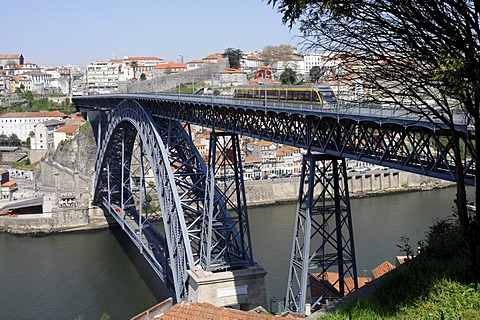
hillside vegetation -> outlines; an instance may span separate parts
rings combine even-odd
[[[457,220],[453,218],[436,221],[430,229],[422,246],[421,254],[388,274],[386,279],[373,296],[366,300],[358,300],[347,303],[341,310],[321,318],[322,320],[345,319],[480,319],[480,290],[473,285],[465,283],[467,268],[468,256]],[[408,243],[404,249],[407,253],[410,249]]]

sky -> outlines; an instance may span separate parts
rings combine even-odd
[[[0,54],[22,53],[26,62],[32,62],[44,67],[52,67],[70,64],[85,67],[91,62],[109,60],[113,57],[120,58],[127,56],[153,56],[167,60],[177,61],[179,55],[184,56],[184,62],[203,58],[212,53],[223,53],[226,48],[236,48],[244,52],[260,50],[269,45],[289,44],[297,47],[299,31],[283,24],[281,14],[264,0],[210,0],[206,1],[192,0],[177,0],[173,1],[151,0],[15,0],[3,2],[1,6],[2,15],[0,33]]]

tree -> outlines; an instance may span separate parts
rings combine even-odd
[[[140,81],[145,81],[147,79],[145,74],[143,73],[141,73],[140,77]]]
[[[139,65],[138,66],[138,61],[135,60],[130,62],[130,67],[132,67],[133,71],[133,78],[136,79],[136,71]]]
[[[454,112],[461,110],[468,116],[474,128],[475,142],[480,136],[480,43],[479,2],[467,0],[396,1],[382,0],[378,1],[362,0],[357,1],[339,0],[267,0],[283,14],[283,21],[291,27],[298,22],[306,49],[330,51],[343,60],[341,67],[345,71],[356,75],[371,85],[379,94],[376,98],[380,101],[392,102],[425,119],[435,125],[437,118],[445,124],[452,138],[452,152],[449,156],[454,161],[457,184],[456,206],[465,239],[469,245],[470,259],[470,280],[478,284],[480,278],[480,219],[478,209],[473,220],[468,218],[464,170],[461,147],[461,134],[456,130],[453,118]],[[480,177],[480,148],[474,147],[475,176]],[[475,203],[480,206],[480,190],[476,190]]]
[[[282,74],[280,76],[280,80],[282,84],[294,84],[296,81],[296,75],[295,71],[290,68],[286,68]]]
[[[292,60],[292,58],[295,54],[297,50],[296,48],[290,45],[283,44],[278,46],[267,46],[259,53],[260,57],[264,60],[266,65],[271,65],[277,61],[285,61]]]
[[[229,67],[237,69],[240,68],[240,61],[242,57],[243,54],[241,50],[240,49],[228,48],[227,48],[223,54],[223,57],[228,59],[229,63]]]
[[[314,66],[310,69],[309,73],[310,79],[312,82],[318,82],[322,75],[322,69],[318,66]]]

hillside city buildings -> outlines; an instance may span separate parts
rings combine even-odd
[[[107,61],[94,61],[85,68],[71,65],[52,68],[42,67],[32,62],[27,62],[22,54],[0,54],[0,105],[11,103],[15,98],[17,90],[30,91],[43,96],[55,93],[68,96],[124,92],[125,88],[132,84],[153,81],[173,75],[184,81],[191,81],[195,89],[195,81],[202,82],[211,90],[218,87],[223,95],[239,84],[275,83],[286,68],[294,70],[300,79],[308,79],[310,70],[315,66],[321,66],[328,77],[324,81],[333,88],[337,95],[349,96],[363,92],[363,85],[349,79],[337,79],[331,76],[338,68],[341,61],[331,57],[328,53],[294,54],[282,59],[265,61],[258,52],[249,52],[243,54],[240,60],[240,69],[230,68],[222,53],[214,53],[200,59],[184,62],[182,55],[178,56],[177,61],[170,61],[154,56],[126,56],[122,58],[114,57]],[[32,160],[39,159],[50,149],[55,149],[62,140],[74,138],[84,120],[76,115],[70,116],[57,112],[30,112],[10,113],[0,116],[0,134],[8,136],[15,133],[21,141],[30,141],[30,156]],[[298,174],[301,169],[301,150],[273,143],[242,138],[242,157],[245,163],[244,174],[246,179],[274,178],[280,176]],[[208,157],[209,134],[198,129],[194,137],[197,148],[204,158]],[[216,67],[217,73],[212,73],[212,66]]]

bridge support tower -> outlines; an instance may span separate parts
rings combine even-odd
[[[327,299],[334,297],[341,297],[358,287],[351,214],[348,190],[345,159],[323,154],[309,154],[304,155],[302,169],[299,197],[297,207],[285,304],[285,309],[301,315],[305,315],[306,303],[311,304],[312,310],[318,309]]]
[[[218,306],[240,305],[241,309],[248,310],[260,305],[266,307],[266,292],[264,278],[267,272],[259,265],[254,263],[250,236],[244,183],[238,135],[212,131],[210,138],[210,144],[205,196],[205,211],[203,215],[201,239],[200,264],[188,270],[189,278],[189,300],[199,302],[209,302]]]

